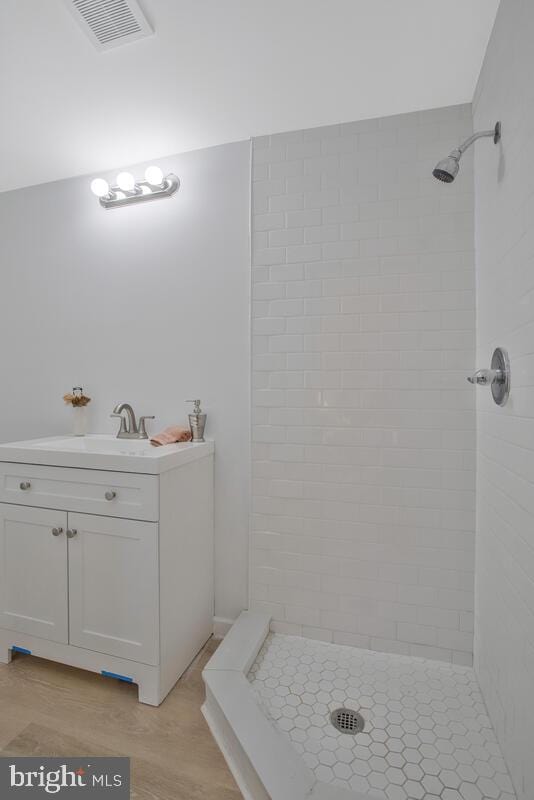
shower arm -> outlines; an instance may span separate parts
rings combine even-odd
[[[451,156],[458,157],[462,156],[465,151],[477,140],[480,138],[489,137],[493,137],[495,145],[497,144],[501,137],[501,124],[498,122],[493,129],[475,133],[467,139],[451,153]],[[460,156],[455,156],[457,152]]]

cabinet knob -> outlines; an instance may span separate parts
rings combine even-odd
[[[105,499],[109,501],[111,501],[115,499],[117,495],[117,493],[113,490],[109,490],[105,492]]]
[[[63,533],[63,528],[61,527],[56,527],[52,529],[52,535],[56,537]]]
[[[19,485],[21,490],[29,490],[31,487],[31,483],[28,481],[22,481]]]
[[[67,533],[67,538],[71,539],[75,537],[77,534],[77,530],[75,529],[67,529],[66,535]]]

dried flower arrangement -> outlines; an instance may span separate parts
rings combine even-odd
[[[82,387],[74,387],[71,393],[65,394],[63,397],[65,403],[70,405],[74,407],[82,407],[87,406],[91,399],[91,398],[83,394],[83,390]]]

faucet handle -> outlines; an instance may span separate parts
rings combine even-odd
[[[147,433],[145,424],[145,420],[150,419],[155,419],[155,415],[146,415],[140,417],[139,420],[138,430],[139,434],[139,438],[149,438]]]
[[[119,418],[120,420],[120,427],[117,436],[118,437],[122,434],[123,434],[127,433],[126,422],[126,421],[125,417],[121,414],[116,413],[112,413],[109,417],[115,418]]]
[[[489,369],[479,369],[471,376],[467,376],[467,381],[473,384],[483,385],[487,385],[492,383],[496,376],[494,371]]]
[[[478,369],[474,374],[467,377],[467,379],[471,384],[483,386],[488,386],[491,390],[492,396],[495,403],[501,406],[505,405],[508,399],[510,391],[510,364],[507,352],[502,347],[497,347],[492,354],[491,365],[489,369]]]

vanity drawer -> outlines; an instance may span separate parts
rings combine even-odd
[[[30,506],[150,521],[159,521],[159,481],[158,476],[107,471],[80,469],[0,462],[0,502]]]

